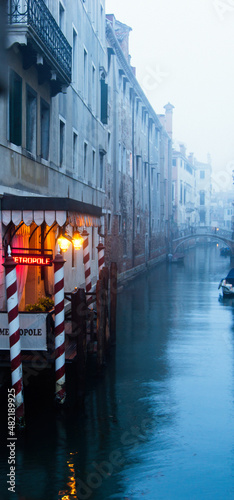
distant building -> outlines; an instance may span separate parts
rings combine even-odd
[[[232,219],[234,214],[233,199],[233,195],[232,191],[228,192],[217,192],[212,194],[211,199],[211,225],[214,227],[218,227],[222,229],[232,230]]]
[[[196,189],[196,205],[198,212],[198,225],[206,226],[210,226],[211,220],[211,197],[212,189],[211,180],[212,168],[210,163],[205,163],[195,160],[195,167]]]
[[[187,158],[185,145],[180,143],[180,149],[178,150],[173,149],[172,154],[172,201],[173,227],[174,231],[178,229],[184,230],[196,225],[197,221],[196,192],[196,173],[193,156],[192,152]]]

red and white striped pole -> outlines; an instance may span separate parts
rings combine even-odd
[[[10,350],[11,372],[12,386],[15,391],[15,412],[16,422],[20,427],[24,427],[24,409],[23,386],[23,375],[21,359],[21,353],[20,332],[19,325],[18,302],[16,268],[16,264],[11,255],[11,250],[9,245],[8,247],[8,251],[6,256],[4,265],[5,269],[6,284],[7,304]]]
[[[104,247],[103,243],[99,242],[98,246],[96,247],[98,251],[98,274],[100,277],[100,273],[102,269],[104,266],[105,261],[104,254],[105,247]]]
[[[55,399],[59,404],[63,404],[66,398],[65,383],[65,346],[64,307],[64,263],[66,262],[63,257],[59,252],[53,261],[54,265],[54,291],[55,313]]]
[[[91,269],[90,262],[89,241],[89,234],[85,228],[82,233],[82,237],[84,238],[83,245],[83,258],[85,277],[86,293],[90,293],[92,287],[91,280]],[[89,295],[87,299],[87,304],[91,310],[92,307],[92,303],[91,305],[92,300],[92,296]]]

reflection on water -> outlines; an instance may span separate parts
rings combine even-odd
[[[177,500],[230,499],[234,497],[234,432],[233,401],[234,391],[233,376],[234,308],[233,299],[226,301],[219,297],[218,285],[221,278],[229,269],[229,261],[220,257],[217,248],[212,246],[193,249],[186,254],[184,266],[163,264],[131,283],[118,297],[117,352],[112,354],[102,378],[90,377],[84,415],[73,408],[60,414],[55,412],[49,401],[34,408],[28,408],[28,419],[26,432],[17,442],[17,477],[18,495],[0,498],[15,498],[23,500],[66,500],[77,499],[106,500],[111,499],[130,500],[149,499]],[[1,465],[1,492],[6,491],[7,455],[3,446]]]

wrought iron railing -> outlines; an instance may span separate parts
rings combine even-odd
[[[43,0],[9,0],[8,20],[10,25],[14,24],[25,24],[31,27],[39,38],[44,44],[58,64],[62,70],[66,75],[67,79],[71,81],[72,49],[64,35]]]

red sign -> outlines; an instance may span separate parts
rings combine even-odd
[[[39,254],[41,255],[31,254],[18,253],[16,254],[12,254],[12,256],[16,264],[21,265],[46,266],[52,266],[52,255]]]

